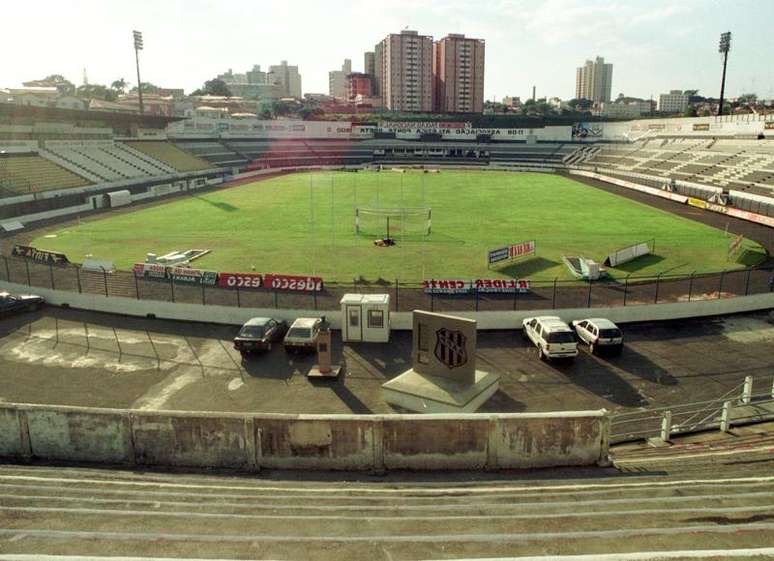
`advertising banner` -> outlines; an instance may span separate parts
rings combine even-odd
[[[488,262],[490,265],[497,262],[509,259],[509,247],[505,247],[499,248],[488,252]]]
[[[65,254],[58,252],[40,249],[30,246],[16,244],[12,250],[12,255],[47,264],[58,265],[64,265],[69,263],[69,261]]]
[[[165,266],[160,264],[138,263],[133,266],[134,275],[138,278],[143,278],[151,280],[163,280],[167,278],[167,271]]]
[[[168,267],[167,272],[168,276],[176,283],[183,283],[188,284],[212,286],[216,285],[218,278],[218,273],[214,272],[182,267]]]
[[[521,242],[509,245],[509,258],[515,258],[534,254],[535,252],[536,243],[535,240],[531,240],[527,241]]]
[[[263,278],[261,274],[253,273],[219,273],[217,283],[219,287],[231,289],[258,289],[262,287]]]
[[[323,288],[323,279],[320,277],[265,274],[263,285],[265,289],[279,290],[283,290],[299,292],[321,292]]]
[[[485,293],[525,293],[529,291],[530,283],[528,279],[478,279],[472,280],[450,279],[428,279],[423,281],[423,289],[425,293],[432,294],[450,294]]]

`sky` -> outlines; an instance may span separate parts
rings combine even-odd
[[[339,69],[345,57],[352,59],[353,71],[363,71],[363,54],[387,35],[408,28],[439,39],[451,32],[486,40],[485,98],[498,100],[507,95],[531,97],[533,84],[539,97],[574,98],[575,68],[598,55],[613,64],[613,98],[619,94],[647,98],[672,89],[698,89],[701,95],[718,97],[722,64],[717,48],[720,32],[732,31],[726,96],[752,92],[763,98],[774,99],[774,39],[771,34],[774,17],[774,0],[489,0],[482,2],[462,0],[363,2],[295,0],[151,0],[38,0],[35,4],[5,1],[0,7],[0,87],[17,87],[24,81],[59,73],[80,86],[85,67],[89,83],[109,84],[120,77],[136,84],[132,29],[142,30],[146,49],[140,53],[142,79],[164,87],[182,87],[188,92],[229,68],[241,73],[259,63],[264,70],[284,59],[300,68],[303,93],[328,93],[328,71]]]

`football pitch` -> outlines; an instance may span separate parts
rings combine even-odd
[[[730,238],[725,232],[573,181],[569,178],[549,174],[443,170],[439,173],[381,171],[296,173],[208,193],[192,195],[162,203],[81,220],[41,231],[33,246],[64,252],[72,262],[82,262],[86,256],[113,261],[118,269],[128,269],[150,252],[158,255],[190,249],[210,249],[210,253],[192,263],[193,267],[224,272],[263,272],[321,276],[327,281],[388,281],[415,282],[430,278],[527,278],[539,280],[572,278],[562,261],[562,255],[584,256],[602,263],[609,253],[628,245],[655,239],[655,253],[607,271],[614,277],[728,270],[754,264],[765,256],[764,250],[748,239],[738,262],[726,259]],[[386,235],[386,218],[376,215],[361,218],[361,235],[355,233],[355,208],[431,208],[432,231],[424,234],[425,216],[391,217],[389,230],[397,245],[377,248],[373,239]],[[487,251],[526,240],[536,240],[536,254],[491,268],[487,266]]]

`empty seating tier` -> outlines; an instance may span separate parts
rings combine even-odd
[[[164,163],[180,172],[186,172],[203,170],[212,168],[211,164],[180,149],[168,142],[162,141],[134,141],[123,143],[128,146],[153,158]]]
[[[73,188],[89,185],[89,181],[36,154],[26,154],[22,155],[13,155],[0,157],[0,184],[4,196],[49,190]]]

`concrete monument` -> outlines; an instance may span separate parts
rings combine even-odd
[[[413,335],[412,352],[413,368],[382,385],[385,402],[410,411],[432,413],[459,412],[474,412],[492,395],[496,392],[499,386],[499,375],[476,370],[476,321],[458,317],[421,311],[413,311]]]
[[[316,343],[316,347],[318,359],[318,363],[313,366],[308,373],[306,377],[315,378],[334,378],[338,377],[341,371],[341,366],[332,364],[331,333],[330,324],[323,315]]]

